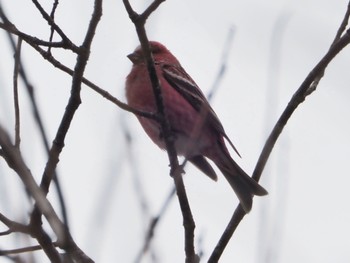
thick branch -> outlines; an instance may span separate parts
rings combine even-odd
[[[161,131],[163,135],[167,151],[171,169],[170,173],[174,180],[181,209],[183,220],[185,235],[185,242],[186,262],[197,262],[198,260],[195,254],[194,243],[194,233],[195,225],[185,189],[182,176],[183,171],[178,161],[177,154],[174,144],[174,136],[171,131],[169,123],[164,113],[164,106],[161,88],[150,49],[147,36],[144,25],[149,15],[164,1],[160,0],[156,0],[139,16],[132,8],[128,0],[122,0],[131,20],[134,23],[136,30],[143,52],[154,94],[161,126]]]

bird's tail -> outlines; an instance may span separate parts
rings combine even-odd
[[[233,189],[237,196],[243,209],[247,214],[251,210],[252,204],[252,197],[255,195],[259,196],[263,196],[268,194],[268,192],[252,178],[245,173],[235,162],[231,157],[227,154],[224,159],[219,162],[215,162],[218,167],[221,171]]]

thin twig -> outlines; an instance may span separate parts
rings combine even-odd
[[[8,230],[0,232],[0,236],[5,236],[10,234],[13,232],[11,230]]]
[[[29,230],[28,226],[18,223],[12,220],[11,220],[2,214],[0,212],[0,221],[5,225],[8,227],[8,231],[2,232],[4,236],[7,233],[12,233],[16,232],[25,233],[27,234],[30,233],[30,228]]]
[[[33,245],[35,246],[30,246],[21,248],[13,249],[3,250],[5,249],[0,249],[0,256],[4,255],[17,254],[23,253],[36,251],[41,250],[42,250],[42,247],[39,245]],[[52,245],[57,246],[57,243],[55,242],[52,243],[54,244]]]
[[[64,65],[53,57],[52,54],[46,51],[39,46],[53,47],[69,49],[77,53],[77,51],[71,46],[64,42],[50,42],[39,39],[26,34],[20,31],[11,23],[8,20],[3,11],[0,2],[0,16],[3,20],[8,22],[4,23],[0,23],[0,27],[9,32],[22,38],[22,40],[34,48],[43,58],[49,62],[55,67],[68,74],[73,77],[74,71],[68,67]],[[96,92],[122,109],[143,117],[153,119],[159,122],[159,119],[157,115],[153,113],[141,111],[133,108],[114,97],[109,93],[105,90],[99,87],[83,76],[83,83]]]
[[[53,4],[53,5],[50,15],[51,18],[54,22],[55,17],[55,13],[57,9],[59,1],[57,0],[55,0]],[[53,27],[51,25],[51,30],[49,40],[49,42],[52,42],[54,33],[55,31]],[[51,46],[49,46],[48,51],[48,53],[51,53]]]
[[[74,71],[72,82],[71,95],[68,102],[65,112],[58,129],[54,140],[53,145],[50,151],[50,157],[44,171],[43,179],[41,184],[45,192],[47,193],[50,182],[52,179],[53,173],[59,160],[59,155],[64,145],[65,138],[76,111],[78,108],[81,102],[80,94],[83,75],[89,56],[89,52],[95,31],[98,23],[102,14],[102,0],[96,0],[95,3],[94,13],[89,25],[87,33],[78,56],[76,65]]]
[[[95,0],[94,9],[86,35],[78,53],[77,62],[75,66],[72,82],[71,93],[66,109],[58,129],[52,146],[50,150],[49,158],[43,174],[41,183],[40,185],[46,195],[47,193],[57,165],[59,160],[59,156],[64,146],[64,141],[76,111],[81,103],[80,93],[83,76],[89,58],[92,41],[99,21],[102,15],[102,0]],[[68,231],[66,231],[61,234],[65,235],[64,242],[60,243],[65,250],[75,258],[81,259],[87,262],[92,262],[74,242],[70,236]],[[36,224],[40,223],[40,216],[42,211],[36,207],[31,218],[31,224]],[[51,23],[55,28],[56,32],[57,31],[56,27]]]
[[[33,228],[27,225],[24,225],[11,220],[6,217],[0,213],[0,221],[4,223],[9,229],[10,230],[0,233],[0,235],[3,235],[18,232],[20,233],[24,233],[32,236],[37,239],[39,243],[41,248],[43,249],[50,260],[51,262],[60,263],[61,263],[60,256],[58,252],[55,248],[55,246],[51,241],[50,237],[44,232],[42,228]],[[0,255],[5,255],[16,252],[16,250],[0,250]]]
[[[80,97],[81,83],[83,78],[83,74],[89,57],[89,52],[94,34],[99,20],[102,14],[102,6],[101,4],[102,0],[96,0],[95,5],[94,12],[84,41],[80,49],[76,64],[73,75],[71,93],[66,110],[60,124],[55,137],[52,148],[50,150],[50,156],[45,169],[42,180],[41,185],[46,194],[53,176],[53,173],[59,160],[59,155],[63,148],[66,135],[69,129],[70,125],[75,113],[78,108],[81,101]]]
[[[338,29],[330,48],[339,41],[342,35],[345,31],[348,24],[349,19],[350,15],[350,0],[348,3],[347,10],[341,23],[341,24]],[[324,75],[324,71],[322,72],[320,72],[319,76],[316,78],[315,79],[308,89],[306,93],[307,96],[311,94],[311,93],[315,91],[319,83],[319,82]]]
[[[140,16],[139,20],[140,19],[144,21],[146,21],[151,14],[160,6],[160,4],[166,0],[154,0]]]
[[[149,223],[148,230],[147,230],[143,246],[141,250],[138,254],[134,262],[141,262],[142,258],[142,257],[148,250],[150,246],[152,238],[153,238],[156,227],[160,221],[163,217],[170,203],[173,199],[174,195],[176,194],[176,190],[174,186],[172,188],[164,202],[158,214],[151,219]]]
[[[46,152],[49,154],[49,141],[45,131],[44,126],[36,100],[34,94],[34,87],[30,82],[28,78],[23,64],[21,59],[19,59],[19,74],[29,95],[30,101],[33,109],[33,113],[36,123],[38,126]],[[59,177],[55,170],[54,179],[55,185],[60,205],[63,221],[66,226],[69,227],[68,220],[67,211],[63,195],[60,184]],[[12,48],[16,53],[16,46],[13,35],[8,31],[6,31]],[[2,13],[1,16],[6,17],[0,3],[0,9]]]
[[[308,89],[313,82],[325,69],[328,65],[341,50],[350,43],[350,29],[348,29],[344,35],[334,44],[331,47],[326,54],[308,75],[293,96],[277,122],[274,127],[269,136],[260,155],[252,177],[258,182],[262,174],[264,168],[278,138],[289,119],[298,106],[303,102],[308,94]],[[208,262],[213,263],[218,261],[237,227],[245,215],[244,211],[240,205],[238,205],[230,221],[218,243],[211,255]]]
[[[18,88],[18,76],[20,65],[20,58],[22,39],[18,38],[17,46],[15,54],[15,62],[13,78],[13,85],[14,99],[15,119],[15,147],[19,148],[20,144],[20,111],[19,107]]]
[[[99,94],[106,99],[110,101],[122,109],[142,117],[149,118],[158,121],[160,120],[157,114],[152,113],[139,110],[131,107],[125,103],[122,102],[110,94],[110,93],[103,89],[99,87],[95,84],[89,80],[84,77],[83,76],[82,82],[90,88]],[[73,76],[74,72],[74,71],[57,60],[50,54],[36,45],[31,45],[33,44],[29,43],[34,49],[36,49],[43,58],[48,61],[55,67],[72,76]]]
[[[74,52],[76,52],[77,48],[73,46],[71,46],[67,43],[63,41],[53,42],[46,41],[32,36],[18,30],[13,24],[8,21],[8,22],[4,23],[0,22],[0,28],[1,28],[17,36],[22,38],[25,42],[29,42],[40,46],[44,46],[54,48],[59,48],[70,49]],[[0,16],[4,21],[4,19],[2,8],[0,8]]]
[[[44,9],[37,0],[32,0],[32,1],[43,17],[48,23],[51,27],[53,29],[59,34],[63,41],[73,48],[71,49],[77,52],[81,51],[81,49],[74,44],[65,34],[62,30],[54,21],[50,16]]]
[[[345,31],[349,21],[350,13],[350,0],[348,3],[347,10],[342,21],[340,26],[332,43],[333,46],[339,39],[340,39],[342,35]]]

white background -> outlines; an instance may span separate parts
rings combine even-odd
[[[164,43],[175,55],[204,92],[209,91],[218,71],[225,42],[230,28],[234,27],[234,37],[229,54],[227,71],[212,101],[212,105],[243,158],[233,157],[248,173],[252,172],[265,141],[274,124],[295,91],[313,67],[327,51],[346,10],[347,0],[322,1],[312,0],[279,1],[275,0],[261,1],[169,1],[163,3],[147,22],[148,38]],[[291,118],[278,141],[262,177],[261,184],[271,193],[267,197],[255,198],[253,210],[241,223],[224,253],[220,262],[350,262],[349,239],[350,235],[349,180],[350,135],[349,74],[350,50],[348,46],[330,65],[318,88],[297,110]],[[152,144],[133,115],[123,111],[85,86],[82,90],[82,103],[76,114],[66,140],[66,145],[61,155],[58,170],[67,204],[71,232],[78,245],[97,262],[133,262],[143,243],[144,234],[150,217],[157,214],[172,187],[172,180],[169,176],[167,155]],[[103,16],[97,31],[85,77],[124,101],[124,80],[132,64],[126,57],[138,44],[136,34],[121,1],[106,0],[104,4]],[[190,166],[186,166],[185,182],[196,225],[196,248],[204,252],[203,261],[207,260],[237,204],[237,199],[227,183],[221,176],[216,184]],[[25,68],[33,85],[50,143],[54,137],[69,97],[71,78],[45,61],[31,48],[23,42],[22,56]],[[182,217],[175,197],[158,225],[152,245],[157,262],[184,262]],[[21,84],[20,89],[22,152],[34,176],[39,180],[47,159],[34,122],[27,94]],[[29,211],[28,203],[18,179],[1,159],[0,164],[0,212],[14,220],[23,221]],[[0,123],[14,134],[14,120],[12,92],[13,54],[9,47],[5,32],[0,32]],[[56,22],[77,45],[81,44],[92,12],[93,1],[60,1],[56,15]],[[18,0],[1,1],[10,19],[20,30],[47,40],[50,28],[30,1]],[[76,57],[69,51],[55,50],[53,54],[64,64],[73,69]],[[23,236],[11,239],[0,236],[0,249],[6,249],[24,246]],[[149,4],[142,1],[131,1],[136,10],[141,11]],[[131,130],[132,146],[126,145],[124,130]],[[138,194],[142,195],[147,207],[147,212],[141,212]],[[48,197],[57,206],[56,192],[52,189]],[[141,189],[135,189],[135,175],[139,177]],[[49,13],[52,2],[41,1]],[[282,28],[281,34],[274,38],[276,27]],[[141,262],[153,262],[148,254]],[[0,257],[0,262],[8,261]]]

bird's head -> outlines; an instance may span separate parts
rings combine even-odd
[[[151,52],[153,56],[154,61],[157,63],[163,62],[170,63],[178,63],[177,60],[165,46],[158,42],[154,41],[150,41],[149,44]],[[134,65],[144,64],[145,62],[143,51],[141,45],[140,45],[134,50],[135,51],[127,56],[130,59]]]

